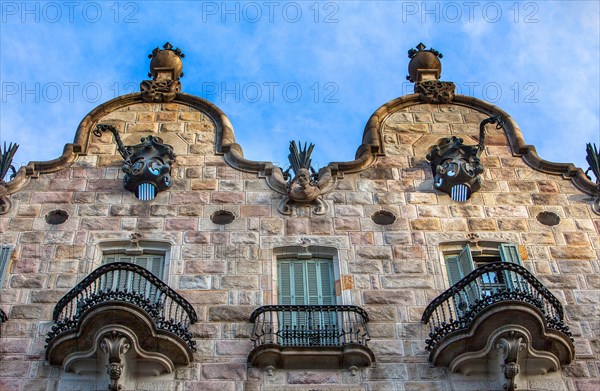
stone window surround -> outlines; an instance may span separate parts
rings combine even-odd
[[[272,274],[273,282],[270,300],[272,302],[264,304],[279,304],[278,291],[278,261],[281,259],[288,259],[293,258],[301,260],[309,260],[314,258],[331,259],[333,264],[333,271],[336,299],[336,305],[346,304],[350,304],[350,296],[348,291],[341,291],[340,284],[341,273],[340,268],[339,249],[332,247],[320,246],[316,245],[302,246],[299,245],[295,246],[284,246],[273,249],[272,268]]]
[[[104,255],[115,254],[144,255],[149,254],[160,255],[164,257],[163,274],[163,282],[169,286],[173,286],[174,278],[173,273],[170,273],[172,252],[173,244],[167,241],[149,240],[141,240],[137,242],[138,245],[132,253],[132,241],[128,240],[111,240],[97,243],[92,260],[93,267],[87,271],[88,273],[102,265],[104,260]]]

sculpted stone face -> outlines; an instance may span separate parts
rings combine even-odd
[[[297,176],[293,179],[289,187],[288,196],[293,200],[299,202],[311,202],[315,200],[320,194],[320,189],[313,182],[311,178],[310,172],[306,169],[300,169]]]

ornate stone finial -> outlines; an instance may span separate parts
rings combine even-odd
[[[440,60],[443,56],[440,52],[432,48],[425,51],[426,47],[423,43],[419,43],[416,48],[408,50],[408,57],[411,59],[408,66],[409,75],[405,79],[415,83],[414,92],[419,94],[422,100],[426,103],[448,103],[452,101],[454,97],[455,85],[451,82],[440,81],[442,66]]]
[[[425,50],[426,46],[422,43],[420,43],[415,48],[408,50],[408,56],[411,60],[408,66],[409,75],[406,77],[408,81],[414,82],[428,80],[439,80],[441,74],[442,66],[440,60],[443,56],[440,52],[432,48]]]
[[[163,50],[156,48],[147,57],[151,59],[150,66],[150,71],[148,75],[153,80],[146,80],[141,83],[140,88],[142,95],[142,100],[150,102],[168,102],[174,99],[177,92],[181,92],[181,84],[179,80],[183,75],[183,64],[181,59],[186,57],[179,48],[173,49],[173,46],[168,42],[163,45]]]
[[[171,172],[172,165],[175,161],[176,156],[173,150],[172,146],[163,143],[162,139],[158,137],[150,136],[142,138],[140,144],[129,146],[124,146],[120,138],[118,131],[113,126],[99,123],[94,131],[94,136],[101,137],[103,131],[110,131],[114,136],[117,144],[117,148],[124,160],[122,169],[125,174],[123,181],[125,189],[134,193],[139,200],[149,200],[154,199],[157,193],[169,189],[172,183]]]

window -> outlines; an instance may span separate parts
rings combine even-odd
[[[279,295],[279,303],[283,305],[330,305],[336,302],[335,296],[333,274],[333,266],[331,260],[289,260],[280,260],[278,263]]]
[[[314,346],[337,345],[339,334],[337,313],[330,308],[315,307],[319,306],[336,304],[333,261],[329,259],[312,258],[308,259],[285,258],[277,260],[278,278],[278,303],[284,307],[278,312],[279,334],[279,343],[283,346]],[[306,307],[292,307],[301,305]]]
[[[450,256],[446,258],[446,264],[450,286],[453,286],[477,268],[489,263],[496,262],[506,262],[513,263],[523,266],[517,245],[513,244],[500,244],[496,248],[490,247],[482,249],[478,247],[474,251],[468,243],[462,249],[458,255]],[[459,314],[465,312],[472,303],[486,296],[491,296],[501,292],[510,291],[517,289],[521,286],[521,277],[517,273],[513,273],[507,270],[499,271],[490,270],[484,273],[466,286],[463,292],[460,296],[455,299],[456,310]]]
[[[151,254],[134,256],[125,254],[109,254],[104,256],[103,264],[117,262],[126,262],[133,263],[139,266],[143,267],[149,271],[157,277],[162,280],[163,279],[164,259],[164,255],[153,255]]]

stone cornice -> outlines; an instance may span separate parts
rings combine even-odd
[[[535,170],[554,175],[560,175],[566,179],[570,179],[576,188],[588,195],[599,195],[599,190],[597,185],[587,178],[583,170],[570,163],[556,163],[541,158],[533,145],[526,144],[521,131],[515,120],[506,112],[494,105],[473,97],[462,95],[455,95],[452,105],[464,106],[481,112],[491,116],[497,115],[504,121],[504,128],[513,156],[522,158],[527,165]],[[381,149],[383,145],[381,141],[382,128],[388,116],[401,109],[422,104],[418,94],[410,94],[395,99],[385,104],[375,111],[368,122],[363,135],[363,146],[366,140],[372,140],[379,143]]]
[[[265,177],[269,187],[278,192],[284,193],[286,182],[281,174],[281,170],[270,162],[249,160],[244,158],[242,147],[236,143],[233,128],[228,118],[217,106],[206,100],[190,94],[178,93],[176,98],[170,102],[186,105],[205,112],[213,121],[216,128],[215,153],[223,156],[225,161],[232,167],[241,171],[257,173],[260,177]],[[548,161],[539,157],[534,146],[526,144],[519,127],[510,115],[496,106],[472,97],[456,94],[452,104],[471,108],[487,114],[500,116],[504,122],[504,127],[513,156],[522,158],[527,165],[536,170],[570,179],[579,190],[590,195],[598,195],[598,186],[588,179],[582,169],[576,167],[571,163],[557,163]],[[49,161],[33,161],[20,168],[15,178],[5,185],[8,194],[14,193],[24,186],[30,177],[36,177],[40,174],[56,172],[73,165],[79,155],[86,155],[88,142],[91,132],[101,118],[114,111],[133,104],[144,103],[140,93],[132,93],[108,101],[98,106],[85,116],[79,125],[73,142],[65,145],[63,153],[60,157]],[[325,166],[330,169],[333,177],[341,177],[345,173],[353,173],[362,171],[373,165],[379,157],[385,155],[384,144],[382,140],[382,129],[387,118],[393,113],[401,109],[422,104],[418,94],[410,94],[395,99],[384,104],[371,115],[363,131],[362,143],[357,150],[354,161],[332,162]]]

